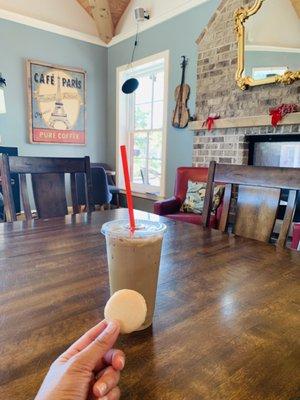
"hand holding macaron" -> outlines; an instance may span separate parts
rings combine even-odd
[[[135,291],[124,289],[114,294],[109,300],[105,308],[105,319],[93,327],[74,343],[60,356],[52,364],[35,399],[38,400],[120,400],[120,391],[118,384],[120,377],[120,373],[123,369],[125,364],[125,354],[120,350],[112,348],[120,333],[129,333],[139,328],[145,320],[147,309],[144,297]]]

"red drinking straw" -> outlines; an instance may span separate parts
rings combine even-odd
[[[126,194],[128,210],[129,214],[130,228],[131,232],[134,232],[135,228],[135,224],[133,208],[133,204],[131,188],[127,157],[126,145],[120,146],[122,160],[124,177],[125,181]]]

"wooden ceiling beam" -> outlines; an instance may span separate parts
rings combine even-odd
[[[130,0],[111,0],[109,1],[111,13],[114,26],[116,28],[117,25],[120,19],[124,13],[130,2]]]
[[[112,38],[113,38],[114,34],[114,28],[110,8],[109,4],[109,0],[88,0],[92,16],[96,23],[97,30],[100,37],[105,43],[109,43]]]
[[[291,0],[291,2],[298,16],[299,19],[300,17],[300,0]]]
[[[89,4],[89,0],[77,0],[77,1],[85,10],[91,17],[93,17],[91,12],[91,8]]]
[[[130,2],[130,0],[76,0],[95,21],[100,38],[107,43],[111,40],[114,35],[115,28]]]
[[[100,38],[106,43],[107,43],[113,38],[114,34],[114,27],[110,7],[109,0],[76,0],[89,14],[94,20],[96,24],[97,30]]]
[[[107,43],[111,40],[114,35],[114,31],[119,21],[129,4],[131,0],[76,0],[95,21],[100,38]]]

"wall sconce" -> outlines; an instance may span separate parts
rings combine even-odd
[[[2,78],[1,72],[0,74],[0,114],[2,114],[6,113],[5,99],[4,95],[4,91],[3,89],[5,85],[6,87],[6,82],[4,78]]]

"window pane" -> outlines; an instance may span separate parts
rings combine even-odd
[[[164,90],[164,72],[162,71],[156,74],[156,78],[154,84],[154,101],[161,101],[163,100]]]
[[[134,133],[133,146],[133,157],[140,158],[146,158],[147,156],[147,133],[145,132],[136,132]]]
[[[135,93],[135,101],[136,105],[145,103],[150,102],[151,102],[152,98],[152,80],[149,76],[146,76],[142,77],[138,77],[139,85]]]
[[[163,102],[161,101],[157,102],[156,101],[153,105],[153,129],[158,129],[162,128],[163,124]]]
[[[149,158],[152,159],[161,159],[162,155],[162,131],[154,131],[149,134]]]
[[[150,185],[160,187],[162,162],[161,163],[162,151],[162,131],[156,131],[149,134],[149,149],[148,172],[148,180]]]
[[[139,105],[135,107],[135,130],[151,129],[151,103],[147,104]]]
[[[146,173],[146,167],[147,163],[145,158],[140,158],[134,157],[133,162],[133,176],[132,181],[135,183],[141,183],[139,184],[146,183],[143,179],[145,177]]]
[[[155,159],[149,159],[148,168],[149,168],[148,173],[149,183],[150,185],[159,187],[160,186],[161,178],[161,160]]]
[[[135,186],[136,190],[146,191],[151,190],[150,185],[155,192],[159,192],[162,175],[162,160],[163,134],[162,130],[163,126],[164,96],[164,70],[163,59],[153,62],[144,64],[132,69],[132,76],[136,76],[139,81],[139,86],[128,102],[124,117],[127,121],[127,138],[130,142],[130,168],[132,176],[132,182]]]

